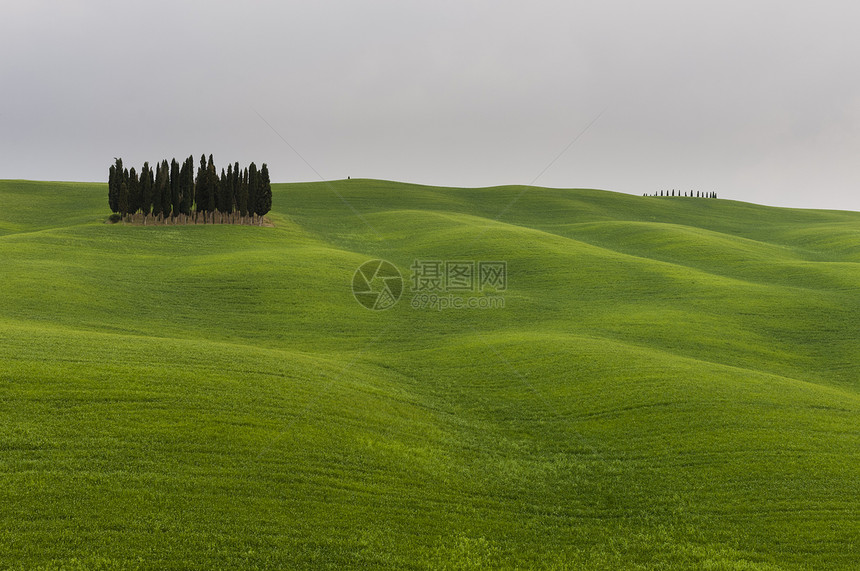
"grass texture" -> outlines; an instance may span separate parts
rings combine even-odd
[[[49,570],[222,568],[415,569],[702,569],[725,570],[856,569],[860,562],[860,213],[772,208],[725,200],[641,197],[603,191],[508,187],[475,189],[437,188],[371,179],[274,185],[273,228],[219,225],[141,227],[107,224],[105,185],[0,180],[0,568]],[[505,307],[438,310],[411,306],[410,267],[415,260],[506,261]],[[402,272],[406,289],[399,303],[386,311],[368,311],[350,291],[355,269],[370,259],[387,259]]]

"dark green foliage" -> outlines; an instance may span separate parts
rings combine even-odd
[[[127,181],[127,171],[123,171],[123,175],[119,185],[118,200],[118,211],[123,217],[129,213],[129,194]]]
[[[211,153],[207,159],[205,154],[200,156],[200,160],[195,179],[194,166],[194,157],[190,156],[181,164],[174,158],[169,163],[166,159],[152,167],[146,161],[139,174],[133,167],[130,171],[123,168],[121,158],[109,168],[108,187],[108,198],[111,211],[126,215],[141,212],[145,220],[150,214],[161,219],[203,212],[203,221],[217,221],[214,212],[219,212],[218,221],[236,221],[236,217],[226,216],[238,211],[243,219],[249,215],[253,220],[269,212],[272,205],[271,183],[268,168],[265,163],[259,171],[253,162],[243,170],[237,162],[218,173]]]
[[[138,176],[134,167],[129,170],[129,177],[127,182],[128,186],[128,210],[130,214],[134,214],[140,209],[140,202],[139,181]]]
[[[239,175],[237,194],[237,207],[242,217],[248,216],[248,197],[249,193],[248,188],[248,170],[247,168]]]
[[[208,185],[207,168],[205,155],[201,155],[200,163],[197,171],[195,195],[196,201],[195,207],[196,212],[206,212],[208,209],[208,200],[209,194]]]
[[[207,204],[207,210],[210,212],[214,212],[217,206],[216,199],[218,192],[219,181],[216,168],[215,169],[213,156],[210,154],[206,169],[207,189],[208,193]]]
[[[140,178],[140,209],[144,216],[145,217],[150,214],[152,207],[152,191],[153,185],[152,172],[148,162],[145,162],[141,171]]]
[[[163,173],[162,177],[163,183],[160,189],[160,208],[163,219],[171,215],[171,209],[172,201],[170,185],[170,168],[166,159],[161,162],[160,168]]]
[[[232,197],[233,193],[232,186],[232,173],[228,174],[222,167],[218,190],[218,210],[223,214],[228,214],[232,212],[233,208]],[[232,165],[228,165],[228,169],[232,170]]]
[[[164,163],[161,163],[156,166],[156,170],[154,182],[153,197],[153,214],[161,218],[163,218],[162,197],[165,192],[169,192],[168,187],[169,189],[168,173],[164,168]]]
[[[222,169],[222,185],[221,190],[226,194],[226,201],[229,205],[228,208],[228,212],[232,212],[235,208],[234,197],[235,192],[233,187],[232,164],[228,164],[226,172]]]
[[[228,212],[232,213],[235,212],[236,207],[235,196],[236,192],[235,187],[235,177],[233,173],[233,165],[228,165],[226,176],[226,182],[225,199],[228,206]]]
[[[118,212],[118,181],[116,173],[118,168],[114,165],[112,165],[109,170],[108,191],[108,197],[110,210],[114,213]]]
[[[226,174],[225,170],[222,168],[217,188],[216,203],[217,210],[222,214],[227,212],[227,207],[224,200],[224,193],[226,189],[228,189]]]
[[[251,162],[248,169],[248,206],[247,206],[249,214],[253,217],[256,212],[256,202],[259,189],[259,178],[257,168],[254,162]]]
[[[271,184],[268,169],[266,163],[263,163],[259,175],[259,186],[256,201],[256,205],[255,209],[257,214],[262,217],[270,211],[272,203],[272,195]]]
[[[232,172],[233,180],[232,186],[234,195],[233,200],[234,209],[238,206],[238,199],[239,187],[241,180],[241,170],[238,162],[235,162],[233,166]]]
[[[677,197],[716,198],[718,193],[714,192],[696,191],[691,189],[689,192],[678,190]],[[652,194],[645,193],[643,196],[664,197],[676,196],[675,189],[670,190],[664,190],[656,191]]]
[[[181,195],[180,206],[180,212],[184,215],[190,215],[194,202],[194,163],[193,156],[189,156],[183,163],[180,173],[180,191]]]
[[[181,199],[180,168],[178,163],[174,157],[170,164],[170,179],[171,201],[172,216],[176,216],[179,214],[181,206]]]

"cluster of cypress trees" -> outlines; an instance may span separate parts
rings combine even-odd
[[[194,222],[218,223],[262,224],[262,217],[271,209],[272,193],[268,169],[265,162],[259,170],[253,162],[242,170],[237,162],[222,169],[219,177],[211,153],[208,159],[202,154],[195,178],[193,156],[189,156],[180,166],[174,157],[170,163],[165,159],[153,168],[146,161],[139,173],[133,168],[125,169],[120,158],[109,169],[108,198],[111,211],[128,221],[139,214],[145,225],[150,215],[160,222],[187,223],[190,219]]]
[[[643,194],[643,196],[669,196],[707,198],[717,198],[717,192],[707,192],[690,190],[689,193],[673,189],[671,191],[667,190],[662,190],[653,194]]]

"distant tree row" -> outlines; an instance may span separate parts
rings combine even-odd
[[[688,192],[683,192],[679,190],[672,189],[671,191],[667,190],[660,190],[659,193],[650,194],[644,193],[643,196],[669,196],[705,198],[717,198],[717,193],[713,192],[695,191],[691,190]]]
[[[205,223],[262,224],[262,217],[269,212],[272,202],[271,184],[267,164],[263,164],[259,171],[253,162],[242,170],[237,162],[222,169],[219,177],[211,153],[208,159],[202,154],[195,178],[193,156],[189,156],[180,166],[174,157],[169,164],[166,159],[152,167],[146,161],[138,174],[134,167],[127,169],[123,167],[122,158],[109,168],[108,198],[111,211],[125,220],[134,219],[137,214],[145,225],[151,216],[158,222],[186,223]]]

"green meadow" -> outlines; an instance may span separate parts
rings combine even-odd
[[[370,179],[273,185],[272,228],[228,225],[155,226],[107,225],[107,184],[0,181],[0,569],[629,569],[808,570],[860,568],[860,213],[775,208],[719,199],[641,197],[604,191],[509,187],[473,189],[439,188]],[[505,307],[449,309],[412,307],[411,267],[415,260],[505,261],[507,289],[456,295],[503,297]],[[384,311],[370,311],[357,302],[350,287],[357,267],[371,259],[387,259],[403,273],[405,290],[398,304]]]

